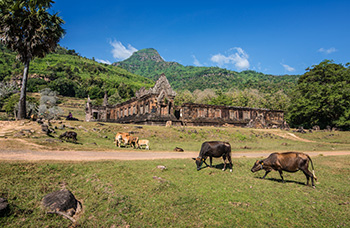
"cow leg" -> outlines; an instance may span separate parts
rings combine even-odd
[[[269,172],[272,172],[270,171],[266,171],[264,176],[261,178],[264,179],[266,177]]]
[[[222,170],[225,171],[226,167],[226,156],[224,155],[222,156],[223,160],[224,166]]]
[[[231,156],[229,155],[227,156],[230,166],[230,172],[232,172],[232,165],[233,167]]]
[[[210,169],[212,166],[212,157],[210,155],[209,159],[210,157]]]
[[[206,162],[206,160],[203,160],[203,161],[207,167],[208,166],[209,166]],[[211,167],[212,166],[210,166],[210,167]]]
[[[307,184],[306,182],[307,187],[309,184],[309,180],[311,177],[312,187],[315,188],[314,182],[314,178],[312,173],[307,169],[303,170],[302,170],[307,179]]]
[[[281,177],[283,183],[285,183],[283,176],[283,174],[282,170],[278,170],[279,173]]]

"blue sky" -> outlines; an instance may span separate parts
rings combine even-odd
[[[274,75],[295,74],[304,74],[306,68],[319,63],[325,59],[330,59],[337,63],[345,63],[350,62],[349,56],[350,50],[350,1],[340,0],[327,1],[319,0],[281,0],[261,1],[257,0],[225,1],[218,0],[212,1],[185,1],[181,0],[173,1],[93,0],[56,0],[52,7],[53,12],[57,12],[65,21],[66,36],[59,42],[61,46],[75,50],[83,56],[103,62],[110,63],[120,61],[128,57],[135,51],[146,48],[155,48],[166,61],[175,61],[184,65],[201,66],[217,66],[237,71],[242,71],[247,69]]]

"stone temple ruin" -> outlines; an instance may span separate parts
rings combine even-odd
[[[284,123],[284,112],[279,110],[274,110],[254,108],[227,106],[210,105],[200,104],[186,103],[180,106],[174,106],[175,91],[171,87],[165,75],[166,74],[162,74],[153,88],[148,89],[142,88],[136,92],[135,96],[129,100],[116,105],[109,105],[106,94],[102,106],[93,106],[89,98],[86,105],[86,121],[98,121],[113,122],[127,124],[164,125],[171,122],[172,125],[181,126],[181,125],[194,126],[220,126],[224,125],[245,126],[258,128],[279,127],[283,127]]]

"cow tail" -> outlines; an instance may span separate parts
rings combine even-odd
[[[316,177],[313,164],[312,160],[309,155],[307,155],[309,160],[310,160],[312,168],[312,171],[313,177],[315,180],[316,181],[317,181],[317,177]]]

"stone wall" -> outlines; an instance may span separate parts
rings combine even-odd
[[[180,110],[180,120],[188,125],[207,126],[217,125],[230,124],[237,126],[245,126],[253,120],[260,119],[265,122],[262,123],[263,127],[269,127],[273,125],[278,125],[279,127],[282,123],[283,125],[284,115],[283,111],[270,110],[266,109],[248,108],[244,107],[224,106],[211,105],[195,104],[183,104],[182,106],[177,108]]]
[[[172,125],[207,126],[220,126],[226,124],[238,126],[247,126],[263,128],[275,126],[279,127],[284,125],[284,115],[283,111],[263,109],[242,107],[195,104],[184,104],[178,107],[174,107],[174,99],[176,94],[172,89],[164,74],[162,74],[153,88],[148,89],[142,88],[137,92],[135,97],[125,102],[112,106],[108,105],[108,100],[106,94],[102,106],[93,106],[89,98],[86,107],[86,121],[101,121],[123,123],[128,123],[154,125],[165,125],[167,121],[172,121]]]

